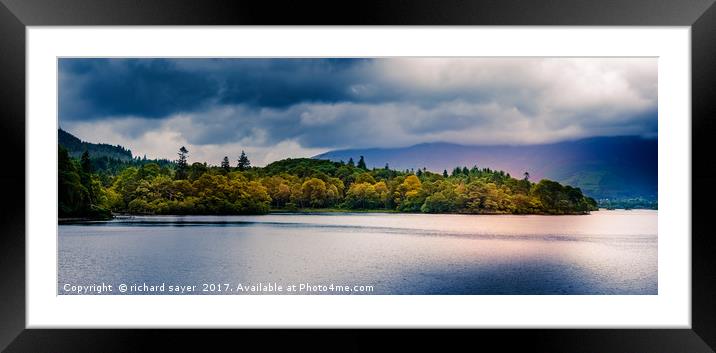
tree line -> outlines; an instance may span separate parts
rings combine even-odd
[[[346,162],[304,158],[279,160],[264,167],[253,167],[243,150],[234,168],[226,156],[215,166],[197,162],[188,164],[189,151],[183,146],[179,151],[177,160],[172,163],[147,162],[136,165],[128,165],[120,170],[104,170],[85,153],[80,160],[74,160],[60,147],[59,171],[60,216],[105,216],[111,212],[139,214],[265,214],[272,210],[313,210],[317,209],[378,210],[401,212],[486,214],[584,214],[597,209],[597,201],[583,195],[580,189],[544,179],[536,183],[530,181],[527,172],[519,180],[504,172],[483,168],[463,166],[437,173],[424,169],[398,171],[389,167],[368,169],[362,155],[357,163],[350,159]]]

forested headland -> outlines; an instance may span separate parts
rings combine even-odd
[[[544,179],[536,183],[529,180],[528,172],[516,179],[505,172],[483,168],[462,166],[437,174],[426,169],[395,171],[389,167],[368,169],[364,159],[335,162],[325,160],[306,158],[280,160],[263,167],[254,167],[245,153],[232,161],[228,156],[216,165],[188,161],[189,151],[183,147],[178,150],[178,160],[116,159],[105,156],[93,158],[87,150],[78,158],[72,158],[64,146],[59,146],[59,217],[110,218],[112,213],[175,215],[203,215],[264,214],[270,211],[353,210],[368,210],[419,213],[504,214],[585,214],[597,209],[597,201],[582,194],[581,189]]]

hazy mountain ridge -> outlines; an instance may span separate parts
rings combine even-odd
[[[92,158],[106,157],[126,161],[132,160],[132,155],[131,151],[119,145],[115,146],[102,143],[92,143],[83,141],[73,135],[72,134],[61,129],[58,129],[58,143],[67,149],[71,157],[79,158],[84,151],[87,150]]]
[[[450,171],[456,166],[475,166],[503,170],[516,177],[521,177],[524,172],[529,172],[531,180],[535,181],[544,178],[579,187],[588,195],[597,198],[615,198],[636,197],[657,198],[658,156],[658,144],[656,139],[647,139],[636,136],[622,136],[620,137],[598,137],[547,144],[513,146],[509,145],[495,146],[474,146],[445,143],[429,143],[400,148],[380,148],[337,150],[318,155],[313,158],[348,161],[352,157],[356,162],[360,156],[364,156],[368,167],[382,168],[387,162],[392,169],[426,168],[435,172]]]

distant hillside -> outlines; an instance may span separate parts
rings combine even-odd
[[[632,137],[600,137],[549,144],[514,146],[469,146],[445,143],[431,143],[402,148],[337,150],[318,155],[313,158],[348,161],[352,157],[356,162],[362,154],[365,158],[368,167],[382,168],[387,162],[392,169],[416,169],[425,167],[429,170],[441,172],[445,169],[449,172],[456,166],[475,166],[503,170],[516,177],[521,177],[524,172],[529,172],[531,180],[536,181],[545,178],[581,188],[585,194],[595,198],[617,198],[640,197],[655,199],[657,195],[658,155],[657,140],[631,136]]]
[[[71,157],[79,158],[84,151],[87,150],[92,158],[96,158],[105,157],[125,161],[129,161],[133,159],[131,151],[119,145],[115,146],[102,143],[98,144],[81,141],[80,139],[61,129],[58,129],[58,143],[67,149]]]

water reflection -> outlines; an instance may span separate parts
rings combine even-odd
[[[385,214],[274,214],[265,216],[139,217],[102,223],[63,225],[59,226],[59,287],[65,283],[122,282],[210,283],[252,283],[256,282],[340,284],[374,286],[373,294],[657,294],[657,211],[599,211],[587,216],[496,216]]]

